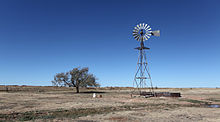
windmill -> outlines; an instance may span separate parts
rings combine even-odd
[[[138,50],[139,50],[139,54],[138,58],[137,67],[136,71],[133,85],[137,87],[141,95],[142,92],[141,89],[149,87],[150,93],[154,94],[153,87],[153,86],[150,74],[148,68],[147,58],[146,55],[145,50],[149,50],[150,48],[144,46],[144,41],[147,41],[150,37],[151,36],[160,36],[160,30],[152,31],[149,25],[144,23],[142,23],[134,27],[133,34],[134,39],[135,39],[140,42],[140,47],[134,48]]]

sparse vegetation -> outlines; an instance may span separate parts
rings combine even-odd
[[[159,88],[154,91],[177,91],[182,93],[183,97],[181,98],[168,98],[164,97],[158,98],[146,98],[138,96],[132,97],[130,95],[130,87],[125,88],[119,87],[86,88],[82,88],[80,93],[78,94],[75,93],[75,88],[63,87],[59,87],[21,86],[8,86],[11,92],[6,92],[5,90],[0,92],[0,121],[70,121],[86,120],[101,121],[109,120],[140,121],[150,121],[153,119],[157,121],[165,120],[168,121],[178,121],[180,116],[185,121],[199,121],[202,115],[203,118],[208,120],[210,116],[220,119],[219,116],[219,108],[207,108],[209,104],[206,105],[206,102],[215,101],[215,104],[219,104],[220,102],[218,102],[220,93],[219,89],[196,89],[191,90],[182,88],[182,90],[178,89],[171,89],[167,88],[165,89]],[[96,93],[97,96],[102,95],[102,97],[93,98],[91,93]],[[43,92],[36,92],[36,88],[45,91]],[[5,86],[0,86],[0,89],[5,89]],[[165,115],[168,118],[164,118]],[[117,91],[120,89],[120,92]],[[209,91],[209,94],[206,92]]]
[[[84,116],[98,114],[111,113],[109,112],[123,111],[134,110],[138,108],[144,109],[143,108],[154,110],[164,108],[164,110],[170,110],[167,108],[174,108],[178,107],[178,105],[162,104],[135,104],[133,105],[126,105],[114,107],[109,107],[91,108],[85,108],[73,109],[67,110],[59,109],[52,111],[51,110],[45,111],[47,110],[39,111],[31,111],[23,113],[2,114],[0,114],[0,121],[1,119],[10,120],[16,120],[25,121],[39,119],[46,119],[63,118],[70,118],[74,119],[79,117]]]

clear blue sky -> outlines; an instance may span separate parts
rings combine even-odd
[[[51,85],[51,81],[56,73],[68,71],[75,67],[89,67],[91,73],[94,73],[99,80],[97,81],[103,86],[132,86],[136,67],[138,52],[133,49],[140,44],[132,37],[133,27],[140,23],[144,22],[150,24],[153,30],[161,29],[161,37],[152,37],[145,43],[152,49],[147,52],[148,56],[149,64],[154,86],[165,87],[220,87],[220,0],[214,0],[130,0],[64,0],[0,0],[0,85],[7,85],[11,84],[22,85]]]

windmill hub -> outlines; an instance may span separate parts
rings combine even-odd
[[[142,37],[144,33],[143,31],[145,30],[141,29],[140,34]]]

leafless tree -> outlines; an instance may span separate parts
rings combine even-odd
[[[81,68],[83,69],[78,68],[74,68],[74,69],[68,72],[64,73],[65,72],[59,73],[58,73],[54,76],[54,80],[52,82],[53,85],[58,86],[63,86],[74,87],[76,88],[76,92],[79,93],[79,88],[82,87],[94,86],[95,87],[100,86],[96,81],[96,79],[94,75],[89,73],[89,69],[87,67],[85,68]]]

